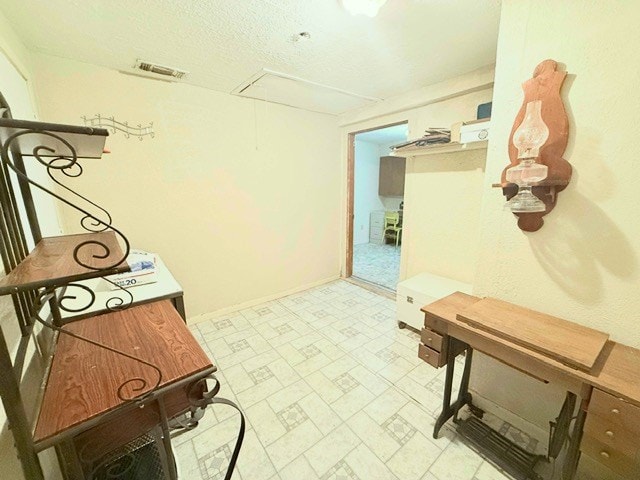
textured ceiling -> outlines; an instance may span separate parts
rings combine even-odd
[[[470,71],[494,63],[500,8],[500,0],[389,0],[376,18],[353,16],[343,10],[338,0],[2,0],[0,8],[29,47],[45,53],[122,70],[129,70],[138,58],[187,70],[191,73],[184,82],[228,93],[260,69],[268,68],[366,96],[385,98]],[[303,30],[311,33],[311,40],[294,42],[292,37]]]

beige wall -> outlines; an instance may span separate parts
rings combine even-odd
[[[85,173],[73,184],[111,212],[115,226],[127,234],[133,246],[159,253],[184,289],[189,317],[274,295],[339,276],[340,174],[337,121],[335,117],[233,96],[196,87],[141,78],[103,68],[39,54],[34,56],[37,95],[43,119],[56,122],[82,123],[81,116],[100,114],[133,124],[154,122],[156,137],[142,141],[116,133],[107,140],[112,153],[99,161],[84,161]],[[68,231],[75,231],[78,218],[64,211]]]
[[[474,268],[477,261],[480,226],[480,211],[486,150],[471,150],[466,152],[415,157],[408,160],[405,189],[403,247],[401,277],[408,278],[423,272],[428,272],[472,284]]]
[[[493,296],[609,332],[614,340],[640,348],[638,316],[640,309],[639,271],[640,239],[637,136],[640,66],[636,54],[640,46],[637,21],[640,16],[640,2],[608,1],[545,1],[503,0],[497,59],[491,140],[489,147],[484,193],[481,241],[475,283],[475,294]],[[519,230],[511,213],[501,209],[504,199],[499,191],[490,187],[508,161],[506,150],[511,125],[522,100],[521,83],[530,77],[536,65],[548,57],[565,64],[569,73],[564,90],[570,121],[570,142],[565,156],[575,168],[572,183],[560,196],[555,210],[545,218],[545,225],[536,233],[524,233]],[[473,384],[477,390],[515,412],[543,425],[559,411],[561,391],[541,388],[538,383],[488,361],[475,363]]]
[[[477,261],[480,214],[485,150],[453,154],[416,157],[407,160],[404,205],[404,224],[400,274],[401,280],[425,271],[471,283]],[[408,120],[409,139],[419,138],[427,127],[447,127],[456,122],[475,119],[477,105],[491,101],[493,69],[488,68],[393,98],[369,108],[344,115],[341,119],[344,171],[345,171],[348,133]],[[344,180],[346,201],[346,176]]]

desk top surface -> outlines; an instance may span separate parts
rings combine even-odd
[[[35,441],[42,441],[127,403],[117,393],[126,399],[141,395],[155,387],[159,378],[157,370],[146,364],[61,333],[59,337],[51,367],[35,433]],[[192,335],[182,319],[168,299],[89,318],[68,324],[64,329],[134,356],[154,365],[161,373],[160,387],[166,387],[178,381],[214,368],[210,360]]]
[[[70,288],[69,292],[71,296],[64,301],[64,306],[71,311],[75,309],[79,312],[61,310],[62,319],[68,320],[77,317],[87,317],[105,311],[109,303],[115,298],[122,298],[126,304],[128,300],[128,295],[107,282],[102,277],[98,278],[75,282],[74,283],[86,286],[94,292],[95,299],[89,308],[83,309],[87,302],[86,297]],[[156,254],[155,282],[127,288],[133,297],[133,304],[146,303],[153,299],[174,297],[182,293],[182,288],[173,276],[160,257]]]
[[[488,331],[513,342],[548,355],[570,366],[589,371],[593,368],[605,344],[609,338],[608,334],[562,319],[492,298],[485,298],[458,312],[457,319],[476,327]]]
[[[560,374],[591,385],[636,405],[640,406],[640,350],[608,340],[605,343],[600,354],[589,372],[583,371],[572,367],[539,351],[534,350],[488,331],[473,326],[457,318],[458,314],[480,302],[480,298],[457,292],[444,298],[423,307],[422,311],[433,316],[455,327],[469,332],[486,341],[493,342],[514,352],[526,355]],[[484,352],[490,355],[495,352]]]

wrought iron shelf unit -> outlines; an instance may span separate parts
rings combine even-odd
[[[29,255],[4,277],[0,279],[0,295],[4,295],[46,287],[56,287],[83,280],[114,274],[126,272],[130,270],[129,266],[124,259],[124,255],[114,232],[106,232],[81,234],[43,238]],[[74,251],[78,252],[84,266],[74,260]],[[108,256],[102,248],[97,245],[105,245],[108,249]],[[108,265],[118,262],[115,266],[103,269],[104,265]],[[77,247],[84,244],[86,249]]]
[[[120,468],[105,464],[112,452],[152,431],[163,457],[165,478],[176,480],[177,473],[171,446],[172,432],[194,429],[208,404],[222,403],[239,410],[234,403],[216,396],[221,386],[213,374],[216,369],[184,323],[181,302],[170,304],[174,294],[162,294],[157,298],[143,298],[138,304],[130,291],[118,286],[106,277],[131,270],[126,261],[130,248],[127,237],[115,227],[108,212],[67,185],[67,180],[80,176],[84,170],[78,159],[101,159],[109,132],[105,129],[12,119],[8,104],[0,93],[0,255],[6,275],[0,279],[0,295],[11,295],[21,333],[16,354],[12,354],[0,326],[0,393],[25,477],[31,480],[45,480],[37,453],[54,446],[65,479],[93,479],[97,471],[106,469],[110,474]],[[42,238],[32,188],[40,190],[80,215],[79,223],[89,233]],[[26,409],[21,385],[32,363],[44,367],[37,377],[40,388],[33,407]],[[225,480],[231,478],[244,435],[244,417],[241,411],[239,433]],[[34,168],[43,167],[56,188],[36,181],[27,174]],[[92,286],[97,280],[111,283],[116,292],[95,292]],[[43,362],[30,362],[26,351],[35,351]],[[34,242],[26,242],[27,231]]]

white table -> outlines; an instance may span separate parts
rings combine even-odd
[[[85,286],[95,293],[95,299],[89,308],[76,312],[68,310],[79,310],[90,303],[91,297],[89,293],[81,288],[69,286],[59,298],[62,306],[67,309],[60,308],[60,315],[63,322],[90,317],[100,313],[109,311],[108,305],[117,305],[119,297],[127,304],[130,300],[129,295],[120,289],[114,289],[113,285],[100,278],[96,278],[75,283]],[[160,257],[156,255],[156,282],[127,288],[126,291],[133,295],[133,305],[142,304],[165,299],[171,300],[179,314],[186,322],[182,288],[172,275]]]

